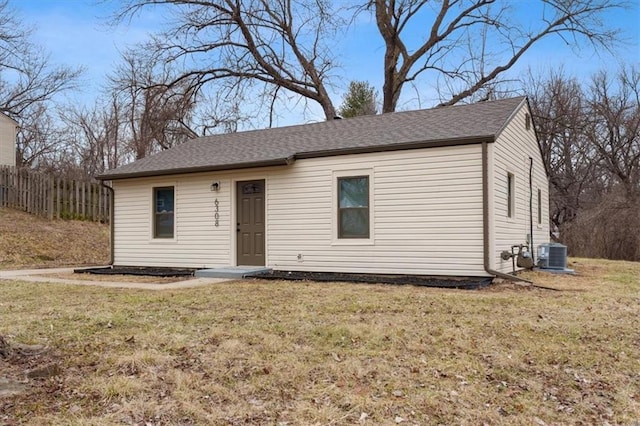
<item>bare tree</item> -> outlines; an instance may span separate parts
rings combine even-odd
[[[596,172],[600,161],[584,131],[587,125],[587,103],[581,86],[577,80],[566,76],[561,72],[551,72],[547,78],[539,78],[530,75],[529,81],[525,83],[532,108],[534,120],[543,157],[548,169],[551,186],[551,222],[559,228],[565,223],[574,219],[583,205],[588,199],[590,192],[596,184]]]
[[[212,82],[211,90],[200,92],[199,96],[197,112],[194,118],[196,128],[202,136],[218,133],[233,133],[238,131],[240,126],[249,126],[256,117],[260,115],[262,102],[248,102],[249,99],[253,100],[255,95],[248,93],[253,89],[249,85],[234,81],[220,81]],[[273,94],[268,89],[278,89],[271,87],[265,87],[265,91],[258,96],[259,100],[275,99]],[[272,127],[274,108],[270,107],[270,118],[268,127]]]
[[[559,37],[561,41],[575,46],[583,40],[597,47],[609,48],[616,40],[617,32],[604,24],[604,14],[611,10],[623,7],[626,2],[614,0],[541,0],[540,17],[527,16],[533,21],[526,27],[513,16],[513,8],[520,6],[507,1],[491,0],[445,0],[437,2],[426,0],[371,0],[367,5],[374,11],[378,28],[385,43],[383,101],[383,112],[395,111],[404,85],[414,81],[423,74],[428,73],[437,78],[444,78],[458,84],[449,84],[453,89],[442,101],[442,105],[452,105],[470,97],[493,82],[506,71],[513,67],[527,51],[541,40],[554,36]],[[424,40],[412,46],[410,34],[419,30],[425,34]]]
[[[10,7],[7,0],[0,0],[0,111],[14,118],[20,118],[24,111],[34,104],[48,101],[56,94],[75,87],[81,70],[60,66],[52,66],[47,54],[30,42],[32,30],[21,21]]]
[[[55,150],[55,142],[52,138],[51,129],[51,117],[48,111],[56,94],[75,88],[81,70],[51,64],[48,55],[29,41],[32,31],[16,14],[9,6],[7,0],[0,0],[0,111],[15,119],[19,124],[21,130],[18,135],[18,164],[28,166],[37,165],[39,157]]]
[[[59,133],[55,123],[55,117],[52,116],[46,105],[41,103],[37,103],[22,111],[21,124],[18,130],[16,149],[16,166],[21,167],[40,168],[45,164],[51,156],[55,155],[60,145]]]
[[[636,68],[621,70],[615,79],[602,72],[593,76],[590,88],[582,87],[577,81],[558,74],[528,84],[536,128],[548,168],[551,186],[551,219],[561,232],[561,237],[574,255],[617,259],[640,260],[640,149],[640,76]]]
[[[331,46],[339,14],[335,14],[327,0],[226,0],[218,1],[186,0],[133,0],[116,16],[116,23],[132,16],[143,8],[153,5],[165,5],[173,14],[173,20],[169,29],[154,38],[144,49],[156,54],[168,63],[179,63],[185,68],[172,84],[186,84],[185,89],[198,93],[212,81],[230,80],[235,82],[226,87],[232,87],[239,82],[261,83],[274,88],[270,93],[277,95],[288,92],[318,103],[322,108],[326,117],[333,118],[336,110],[327,91],[331,72],[336,65]]]
[[[91,108],[71,106],[61,111],[60,117],[64,124],[65,134],[64,142],[68,152],[67,159],[67,167],[81,170],[84,178],[89,178],[109,169],[115,168],[133,158],[124,145],[128,143],[121,121],[120,110],[121,106],[115,97],[109,97],[106,102],[98,102]],[[64,174],[69,175],[70,170],[66,169]]]
[[[69,106],[60,109],[59,115],[64,131],[58,149],[64,157],[53,163],[58,172],[80,178],[89,178],[109,169],[181,143],[197,135],[193,125],[194,99],[193,93],[184,89],[184,84],[178,83],[170,85],[165,83],[173,78],[170,70],[150,57],[136,55],[132,52],[127,52],[118,66],[111,75],[102,95],[91,108],[79,106]]]
[[[190,122],[194,106],[194,87],[189,85],[186,79],[174,81],[171,71],[152,57],[139,57],[133,51],[123,55],[121,64],[111,76],[109,89],[113,97],[113,110],[117,112],[119,122],[125,127],[124,131],[129,135],[130,148],[135,155],[135,159],[139,159],[159,150],[167,149],[197,135]]]
[[[640,196],[640,70],[633,68],[621,71],[615,79],[608,76],[606,72],[601,72],[593,77],[589,95],[589,115],[591,119],[588,129],[588,136],[602,161],[602,166],[624,189],[628,197],[636,198]]]

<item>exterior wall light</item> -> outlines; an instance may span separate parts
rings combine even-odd
[[[221,185],[219,181],[215,181],[211,184],[210,189],[211,191],[216,192],[220,190]]]

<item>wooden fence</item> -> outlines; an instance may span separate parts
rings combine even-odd
[[[56,218],[98,221],[108,223],[110,219],[110,191],[97,182],[79,181],[52,177],[26,169],[22,169],[9,166],[0,166],[0,207],[9,207],[52,219]]]

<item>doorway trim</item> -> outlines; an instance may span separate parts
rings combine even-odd
[[[231,190],[230,217],[230,240],[231,244],[229,258],[231,266],[245,266],[240,264],[238,256],[238,234],[237,230],[238,214],[238,201],[240,194],[238,192],[238,182],[263,181],[264,185],[264,254],[265,260],[264,265],[256,265],[259,266],[266,266],[268,263],[268,223],[267,214],[268,192],[268,179],[263,175],[245,175],[231,179]]]

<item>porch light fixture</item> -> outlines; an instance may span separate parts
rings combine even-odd
[[[215,181],[211,183],[210,189],[211,191],[216,192],[220,190],[220,187],[221,185],[219,181]]]

